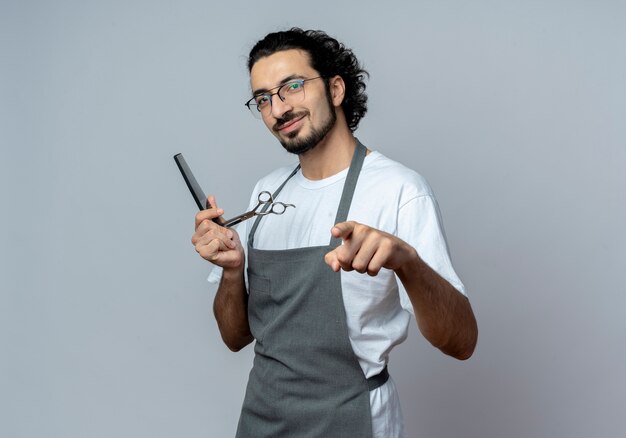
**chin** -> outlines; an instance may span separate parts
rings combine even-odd
[[[336,121],[336,113],[333,107],[331,105],[328,117],[319,127],[308,124],[295,131],[279,136],[279,140],[282,145],[288,152],[300,155],[311,150],[321,142],[329,133],[335,125]],[[303,133],[303,128],[305,131],[308,127],[309,132]]]
[[[307,138],[298,139],[295,137],[290,137],[286,140],[282,140],[280,141],[285,150],[291,153],[299,155],[309,151],[315,147],[319,142],[314,140],[315,139]]]
[[[299,155],[313,148],[317,144],[315,136],[309,133],[303,133],[303,128],[286,134],[277,133],[276,137],[286,151],[293,154]]]

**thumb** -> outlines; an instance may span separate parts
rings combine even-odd
[[[218,208],[215,196],[213,195],[209,195],[207,198],[206,203],[207,203],[206,207],[207,209],[212,208]]]
[[[341,267],[337,256],[336,249],[325,254],[324,260],[327,265],[335,272],[339,271]]]
[[[207,209],[215,209],[215,211],[218,215],[217,217],[213,217],[213,221],[219,225],[223,225],[226,221],[223,217],[224,210],[218,207],[216,199],[214,195],[209,195],[207,198]]]

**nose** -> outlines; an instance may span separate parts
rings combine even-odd
[[[274,118],[280,118],[287,112],[293,109],[293,107],[285,102],[279,97],[277,93],[272,95],[271,108],[271,113]]]

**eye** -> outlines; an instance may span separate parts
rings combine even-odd
[[[259,107],[260,108],[264,107],[268,105],[270,101],[270,99],[268,95],[260,95],[255,97],[255,101],[256,103]]]
[[[286,94],[287,93],[289,93],[296,92],[302,89],[302,82],[298,81],[294,81],[289,83],[284,86]]]

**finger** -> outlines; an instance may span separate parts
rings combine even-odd
[[[377,247],[376,242],[372,239],[367,239],[362,243],[357,251],[352,258],[351,263],[351,267],[355,270],[360,273],[364,273],[368,271],[370,263],[374,255],[377,251]]]
[[[222,226],[223,223],[225,223],[225,219],[223,217],[224,210],[218,207],[216,199],[214,195],[209,195],[207,198],[208,205],[217,210],[220,215],[217,218],[213,219],[218,225]]]
[[[224,210],[218,207],[214,196],[210,195],[207,199],[211,206],[212,207],[201,211],[196,214],[195,219],[195,223],[196,229],[200,223],[205,220],[212,220],[219,217],[224,214]]]
[[[211,209],[203,210],[197,213],[195,217],[195,227],[197,228],[200,223],[205,220],[212,221],[216,218],[220,217],[224,213],[223,209],[219,208],[213,208]]]
[[[325,262],[330,266],[333,271],[337,272],[343,268],[342,263],[340,260],[340,257],[345,260],[345,255],[340,254],[339,249],[343,247],[339,247],[329,252],[325,256]],[[345,266],[349,269],[349,266]]]
[[[204,258],[208,261],[218,266],[225,267],[233,267],[240,266],[243,262],[243,254],[236,250],[230,251],[214,251],[214,247],[212,247],[207,248],[207,253]],[[203,257],[203,251],[199,254]]]
[[[203,220],[198,226],[191,239],[191,243],[195,246],[199,244],[206,244],[215,238],[221,239],[227,247],[232,248],[236,247],[239,240],[235,232],[232,230],[221,227],[209,220]]]
[[[208,205],[206,205],[211,207],[209,208],[218,208],[218,205],[216,199],[214,195],[210,195],[207,197],[207,201]]]
[[[344,244],[334,249],[332,256],[334,259],[333,263],[333,267],[337,270],[341,269],[347,271],[352,271],[353,267],[352,263],[354,256],[358,250],[358,246],[352,245],[350,241],[344,241]]]
[[[334,261],[335,263],[334,251],[330,251],[324,255],[324,262],[334,271],[336,272],[335,265]]]
[[[210,220],[205,219],[196,226],[196,229],[191,239],[192,244],[195,245],[205,236],[206,236],[210,233],[217,233],[226,234],[227,230],[220,227],[216,224]]]
[[[196,251],[205,259],[211,261],[215,261],[219,254],[227,252],[235,248],[235,243],[230,240],[225,240],[219,236],[212,238],[205,236],[195,246]]]
[[[388,257],[383,251],[378,250],[374,254],[369,262],[367,269],[367,274],[370,276],[376,276],[380,271],[383,267],[387,261]]]
[[[336,253],[336,249],[327,253],[324,258],[325,263],[335,272],[338,272],[341,268],[341,267],[337,259]]]
[[[235,233],[231,230],[220,227],[212,228],[208,232],[201,236],[198,242],[200,244],[207,244],[213,240],[216,239],[223,243],[223,246],[228,249],[231,249],[235,247],[238,241],[234,239]]]
[[[197,225],[196,230],[195,229],[197,235],[202,236],[211,231],[220,233],[225,235],[231,239],[233,235],[233,232],[227,228],[222,227],[217,224],[211,220],[205,219]]]
[[[200,256],[209,261],[214,262],[217,258],[220,252],[224,251],[223,243],[218,239],[214,239],[206,243],[200,244],[200,243],[196,245],[196,250]]]
[[[350,237],[357,223],[353,221],[346,221],[348,222],[337,223],[331,230],[331,234],[336,238],[346,239]]]

